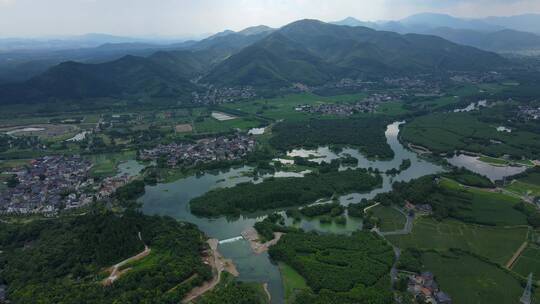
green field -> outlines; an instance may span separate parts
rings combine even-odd
[[[404,103],[397,101],[391,101],[382,104],[378,107],[376,112],[382,114],[393,116],[401,115],[409,113],[409,111],[403,108]]]
[[[423,253],[424,270],[428,271],[432,271],[435,275],[440,288],[451,296],[454,303],[465,304],[497,304],[518,303],[523,291],[523,289],[518,281],[512,275],[497,267],[466,254],[456,254],[450,253],[440,254],[432,252]]]
[[[540,172],[536,171],[525,174],[527,175],[512,181],[509,185],[504,188],[507,190],[521,195],[540,196]]]
[[[326,103],[355,102],[365,98],[365,94],[342,95],[325,97],[307,93],[301,94],[294,94],[268,99],[263,99],[247,102],[240,102],[227,104],[226,107],[248,113],[254,115],[259,115],[276,120],[282,119],[289,120],[303,120],[313,116],[312,115],[302,112],[295,111],[295,107],[299,105],[306,104],[312,105]]]
[[[435,113],[416,118],[411,123],[404,125],[402,136],[408,142],[423,146],[437,153],[451,152],[457,150],[464,150],[486,154],[493,156],[501,156],[505,154],[532,159],[540,153],[540,136],[537,134],[516,130],[511,133],[503,132],[498,132],[495,128],[501,124],[490,124],[479,121],[472,113]],[[489,139],[496,140],[503,143],[490,142]]]
[[[481,161],[489,164],[498,165],[508,165],[509,163],[508,161],[503,159],[491,157],[486,156],[482,156],[478,159]]]
[[[1,160],[0,163],[0,169],[15,167],[25,165],[29,163],[29,160],[25,159],[14,159],[12,160]]]
[[[398,211],[393,208],[380,205],[370,209],[374,216],[380,220],[379,229],[383,232],[399,230],[403,229],[406,222],[405,216]]]
[[[512,267],[512,270],[516,272],[525,277],[532,273],[533,273],[535,280],[538,281],[540,277],[540,247],[536,244],[529,244],[527,248],[523,252]]]
[[[415,221],[412,234],[400,236],[386,236],[392,243],[401,248],[415,248],[425,250],[431,249],[442,250],[447,250],[451,248],[457,248],[475,253],[485,257],[492,261],[503,265],[511,258],[514,253],[522,244],[526,240],[528,228],[524,227],[504,228],[506,227],[490,227],[467,224],[453,220],[446,220],[441,222],[428,218],[420,218]]]
[[[517,198],[501,193],[474,188],[467,188],[462,186],[456,182],[448,179],[443,179],[440,184],[445,187],[451,190],[457,190],[466,195],[467,199],[465,201],[466,205],[460,205],[462,206],[451,215],[461,220],[469,222],[500,226],[513,225],[527,225],[526,215],[513,208],[521,200]]]
[[[282,279],[285,292],[285,303],[294,303],[294,296],[297,291],[309,289],[305,280],[302,276],[291,267],[284,263],[280,262],[278,264]]]
[[[90,159],[94,165],[91,170],[91,175],[98,177],[105,177],[115,175],[117,171],[118,164],[123,161],[134,159],[136,155],[135,151],[125,151],[127,152],[116,153],[102,154],[90,156]]]
[[[196,132],[201,133],[214,133],[223,132],[234,129],[240,129],[245,131],[251,128],[257,127],[262,123],[258,120],[249,118],[239,117],[231,120],[221,121],[210,117],[205,119],[201,122],[196,122],[194,128]]]

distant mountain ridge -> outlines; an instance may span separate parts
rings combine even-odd
[[[258,42],[246,48],[220,64],[201,81],[211,83],[218,83],[224,85],[236,85],[245,84],[256,85],[283,86],[295,82],[300,82],[312,85],[322,84],[327,81],[370,74],[374,75],[431,72],[443,70],[453,70],[489,69],[505,63],[503,59],[494,54],[455,44],[437,37],[412,34],[404,35],[388,32],[382,32],[364,27],[339,26],[315,20],[302,20],[287,25]]]
[[[320,85],[345,78],[368,77],[382,77],[390,75],[412,75],[416,73],[443,73],[450,70],[467,71],[484,71],[503,67],[507,64],[506,60],[496,54],[456,44],[435,36],[412,34],[403,35],[385,31],[378,31],[365,27],[339,26],[315,20],[299,20],[276,30],[262,26],[250,28],[240,32],[225,32],[197,42],[187,42],[176,45],[174,49],[162,49],[146,57],[136,56],[126,56],[112,61],[95,64],[68,62],[60,64],[25,82],[0,86],[0,103],[23,103],[62,99],[75,100],[89,98],[136,98],[144,96],[166,98],[175,98],[189,95],[200,87],[195,82],[217,86],[253,86],[257,88],[277,88],[288,87],[297,82],[312,85]],[[140,45],[126,45],[135,48]],[[111,45],[102,47],[115,48]]]
[[[364,22],[351,17],[332,23],[350,26],[363,26],[372,28],[377,30],[398,32],[403,34],[410,33],[435,35],[456,43],[467,45],[495,52],[512,52],[535,51],[540,52],[540,35],[534,33],[540,33],[540,15],[533,14],[507,17],[491,17],[479,19],[465,19],[443,14],[424,13],[410,16],[406,18],[396,21]]]

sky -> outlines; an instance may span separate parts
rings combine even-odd
[[[528,13],[540,13],[540,0],[0,0],[0,37],[29,37],[75,35],[87,33],[103,33],[128,36],[152,36],[195,37],[199,35],[218,32],[226,29],[239,30],[249,26],[264,24],[274,27],[279,27],[296,20],[308,18],[326,21],[335,21],[350,16],[366,21],[387,20],[396,20],[416,13],[427,12],[445,13],[460,17],[506,16]]]

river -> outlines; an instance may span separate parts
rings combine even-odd
[[[210,190],[221,187],[231,187],[239,183],[252,181],[254,178],[244,175],[253,169],[246,166],[217,172],[211,172],[182,179],[169,183],[152,186],[146,186],[146,192],[139,200],[142,205],[142,211],[146,214],[168,215],[179,220],[190,222],[195,224],[210,237],[222,240],[233,238],[239,236],[241,232],[264,218],[265,213],[229,218],[224,217],[213,219],[200,218],[192,214],[189,209],[189,201],[194,198],[203,194]],[[394,168],[398,168],[404,159],[410,159],[412,164],[410,168],[393,177],[383,174],[383,186],[368,193],[356,193],[342,196],[338,199],[343,205],[358,202],[363,198],[373,198],[376,194],[390,191],[392,183],[396,181],[406,181],[423,176],[443,171],[441,167],[420,158],[413,152],[403,147],[398,140],[399,129],[401,122],[389,124],[385,133],[388,143],[396,155],[394,159],[386,161],[370,160],[354,149],[346,148],[338,154],[333,152],[327,147],[321,147],[315,151],[297,150],[290,153],[306,157],[310,154],[316,154],[321,161],[334,159],[344,154],[349,154],[359,160],[358,167],[369,168],[377,168],[382,172]],[[271,262],[267,253],[254,255],[246,239],[220,244],[219,249],[224,256],[233,260],[240,274],[239,279],[248,282],[268,283],[269,291],[272,297],[272,303],[279,304],[283,303],[284,292],[278,267]],[[286,223],[310,230],[316,230],[321,232],[348,233],[357,230],[361,227],[361,221],[356,219],[348,218],[346,225],[342,226],[335,224],[321,224],[318,219],[310,220],[304,219],[298,223],[293,223],[292,219],[287,219]]]

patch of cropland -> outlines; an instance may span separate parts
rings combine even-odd
[[[464,150],[499,157],[505,155],[510,155],[517,159],[524,157],[528,159],[535,159],[540,153],[540,138],[537,127],[521,123],[515,123],[509,126],[509,117],[501,115],[502,109],[496,108],[481,111],[477,113],[435,113],[417,118],[403,128],[402,137],[405,141],[425,147],[436,153],[452,153],[457,150]],[[511,132],[500,131],[501,126],[511,128]],[[509,110],[509,114],[514,112]]]
[[[190,289],[212,277],[209,267],[203,264],[200,254],[205,247],[204,236],[194,225],[175,221],[171,218],[151,217],[132,212],[127,212],[121,216],[106,211],[92,213],[74,218],[64,218],[32,222],[28,224],[1,224],[0,247],[3,252],[0,256],[2,282],[7,285],[7,298],[12,303],[112,303],[116,302],[135,303],[145,302],[150,303],[179,302]],[[119,269],[116,279],[109,287],[105,280],[115,264],[146,251],[145,244],[150,249],[149,254],[139,259],[134,259]]]
[[[195,304],[264,304],[269,302],[266,294],[261,284],[238,282],[228,273],[224,272],[220,282],[214,289],[206,293],[194,301]]]
[[[384,119],[378,118],[366,118],[362,119],[345,119],[312,120],[305,122],[283,122],[275,126],[272,131],[274,135],[270,140],[270,144],[279,150],[285,151],[300,147],[309,148],[315,148],[319,146],[328,145],[354,146],[359,148],[367,157],[392,158],[394,154],[392,150],[388,144],[384,133],[388,122]]]
[[[393,297],[389,287],[389,274],[394,256],[392,248],[382,239],[372,233],[358,232],[351,236],[335,235],[320,235],[312,233],[289,233],[283,236],[276,246],[271,247],[269,253],[273,260],[282,262],[290,266],[304,278],[311,291],[304,290],[295,295],[295,303],[392,303]]]
[[[234,187],[214,190],[190,201],[191,211],[196,215],[209,216],[230,215],[256,211],[304,205],[312,203],[321,198],[330,197],[335,194],[369,191],[382,183],[381,176],[368,173],[365,169],[338,171],[318,174],[309,174],[301,178],[269,178],[258,184],[248,183],[240,184]]]
[[[526,241],[528,228],[523,226],[511,227],[494,227],[469,224],[450,219],[442,221],[438,221],[428,218],[421,218],[416,220],[411,234],[396,236],[386,236],[395,245],[403,249],[408,248],[412,248],[422,250],[432,250],[445,251],[455,247],[487,258],[491,261],[500,265],[505,265],[522,243]]]
[[[532,197],[537,200],[540,198],[540,167],[534,167],[521,174],[514,176],[510,183],[504,188],[510,191],[516,193],[520,195],[528,196]]]
[[[526,225],[529,215],[526,207],[525,210],[520,210],[520,199],[500,193],[479,189],[465,187],[451,180],[432,176],[427,176],[408,182],[400,182],[393,184],[393,192],[378,195],[375,199],[386,205],[395,204],[401,206],[408,202],[415,205],[430,205],[433,209],[433,216],[438,219],[442,219],[450,217],[456,219],[466,222],[492,226],[519,225]]]
[[[444,253],[428,252],[423,254],[424,269],[431,271],[435,274],[441,289],[447,292],[451,295],[454,302],[467,304],[480,303],[512,303],[517,302],[523,292],[523,288],[518,279],[510,273],[501,268],[472,255],[458,251],[451,251]]]

